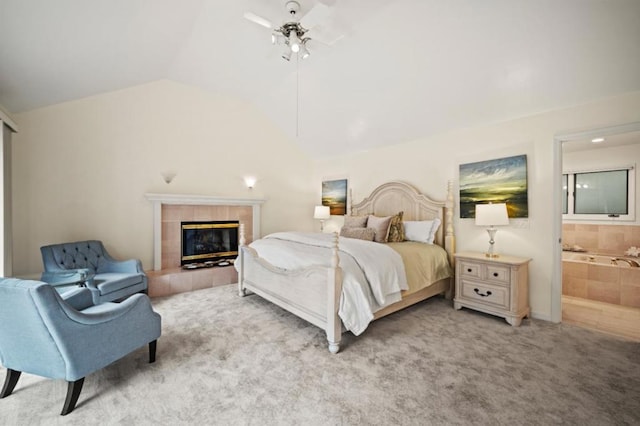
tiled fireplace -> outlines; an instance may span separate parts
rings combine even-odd
[[[215,267],[187,270],[181,268],[181,226],[182,222],[201,221],[239,221],[244,228],[247,244],[260,236],[260,207],[264,200],[260,199],[236,199],[216,197],[163,194],[146,194],[146,198],[154,204],[154,270],[147,272],[149,280],[149,296],[155,297],[227,284],[237,282],[237,272],[233,266]]]

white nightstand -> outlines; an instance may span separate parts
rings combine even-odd
[[[505,318],[507,322],[513,326],[519,326],[522,319],[530,314],[528,286],[528,264],[531,259],[502,255],[496,258],[488,258],[484,253],[472,252],[455,253],[456,264],[454,309],[460,309],[466,307]]]

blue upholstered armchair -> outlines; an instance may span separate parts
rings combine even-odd
[[[67,395],[61,415],[66,415],[73,410],[80,394],[86,376],[110,364],[135,350],[149,344],[149,363],[155,362],[156,342],[161,334],[161,316],[153,311],[148,297],[143,294],[136,294],[120,303],[105,303],[94,306],[90,290],[79,288],[66,293],[64,299],[48,283],[12,278],[0,278],[0,362],[7,370],[6,379],[0,395],[0,399],[9,396],[17,384],[21,371],[54,379],[65,379],[68,383]]]
[[[142,268],[141,262],[136,259],[118,261],[112,258],[104,247],[101,241],[93,240],[49,245],[41,247],[41,251],[44,267],[44,272],[41,279],[46,282],[54,285],[61,281],[68,280],[69,272],[78,272],[82,275],[86,273],[88,278],[82,283],[91,290],[94,304],[118,300],[139,292],[147,292],[147,278]]]

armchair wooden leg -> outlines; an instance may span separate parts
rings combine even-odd
[[[156,354],[157,340],[155,340],[149,343],[149,363],[154,363],[156,359]]]
[[[7,370],[6,378],[2,390],[0,394],[0,398],[4,398],[10,395],[14,389],[22,372],[10,369]]]
[[[76,404],[82,389],[84,381],[84,377],[80,379],[72,382],[68,382],[68,386],[67,393],[65,401],[61,415],[66,415],[70,413],[74,410]]]

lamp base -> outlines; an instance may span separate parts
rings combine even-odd
[[[489,246],[488,250],[485,254],[486,257],[491,258],[496,258],[500,256],[494,252],[495,235],[497,231],[497,229],[493,227],[487,228],[488,233],[490,238],[489,241]]]

